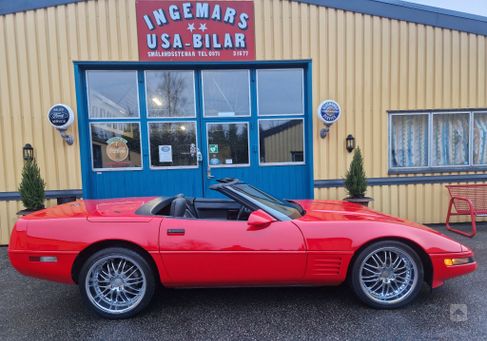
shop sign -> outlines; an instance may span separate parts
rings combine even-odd
[[[49,109],[48,114],[48,120],[51,125],[55,128],[60,130],[64,130],[68,128],[74,121],[74,113],[72,109],[68,106],[64,104],[55,104]]]
[[[109,159],[115,162],[122,162],[128,157],[129,153],[129,149],[127,145],[128,141],[121,137],[113,137],[107,140],[106,153]]]
[[[253,1],[194,1],[136,0],[136,6],[139,52],[139,59],[145,61],[211,61],[234,60],[255,60],[254,13],[254,6]]]
[[[341,109],[338,103],[332,100],[325,100],[319,105],[317,113],[319,118],[325,123],[325,124],[330,125],[337,121],[339,118],[341,114]]]

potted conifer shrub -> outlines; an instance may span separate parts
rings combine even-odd
[[[22,177],[19,189],[20,196],[25,209],[18,212],[19,215],[26,215],[44,208],[45,192],[45,183],[41,176],[39,168],[34,158],[25,161],[22,173]]]
[[[357,147],[354,152],[353,159],[348,170],[347,171],[344,184],[345,188],[348,193],[348,197],[343,200],[351,202],[358,203],[364,206],[368,206],[368,205],[373,199],[365,196],[367,188],[367,181],[363,163],[363,159],[361,151],[359,147]]]

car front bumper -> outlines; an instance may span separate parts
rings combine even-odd
[[[436,288],[444,284],[444,281],[449,279],[467,274],[472,272],[476,270],[478,265],[474,258],[473,252],[471,250],[457,253],[452,253],[430,254],[433,269],[432,288]],[[468,259],[466,263],[462,264],[458,264],[446,265],[453,263],[448,260],[459,260]]]

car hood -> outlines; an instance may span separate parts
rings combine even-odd
[[[399,238],[404,238],[424,247],[427,253],[458,252],[469,250],[465,246],[435,230],[420,224],[388,215],[357,204],[341,201],[326,201],[305,200],[297,202],[306,210],[304,215],[294,222],[301,227],[310,247],[319,250],[323,248],[327,249],[339,246],[341,250],[351,247],[354,241],[358,247],[370,240],[386,237]],[[333,244],[324,244],[326,242]]]
[[[439,234],[438,232],[430,228],[420,224],[395,217],[379,212],[358,204],[344,201],[331,201],[309,200],[296,201],[303,207],[306,212],[299,220],[306,221],[333,221],[337,222],[342,221],[369,221],[399,224],[430,231]]]
[[[41,210],[23,217],[23,219],[29,220],[57,218],[72,218],[76,217],[80,218],[87,217],[88,219],[107,218],[136,217],[135,211],[141,206],[155,197],[138,197],[136,198],[121,198],[113,199],[91,200],[79,200]]]

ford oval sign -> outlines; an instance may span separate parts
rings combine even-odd
[[[72,109],[68,106],[63,104],[56,104],[50,108],[48,112],[48,119],[50,124],[55,128],[60,130],[64,130],[68,128],[74,121],[74,113]]]
[[[337,121],[339,118],[341,114],[341,109],[338,103],[332,100],[325,100],[319,105],[317,113],[319,118],[325,123],[325,124],[330,125]]]

